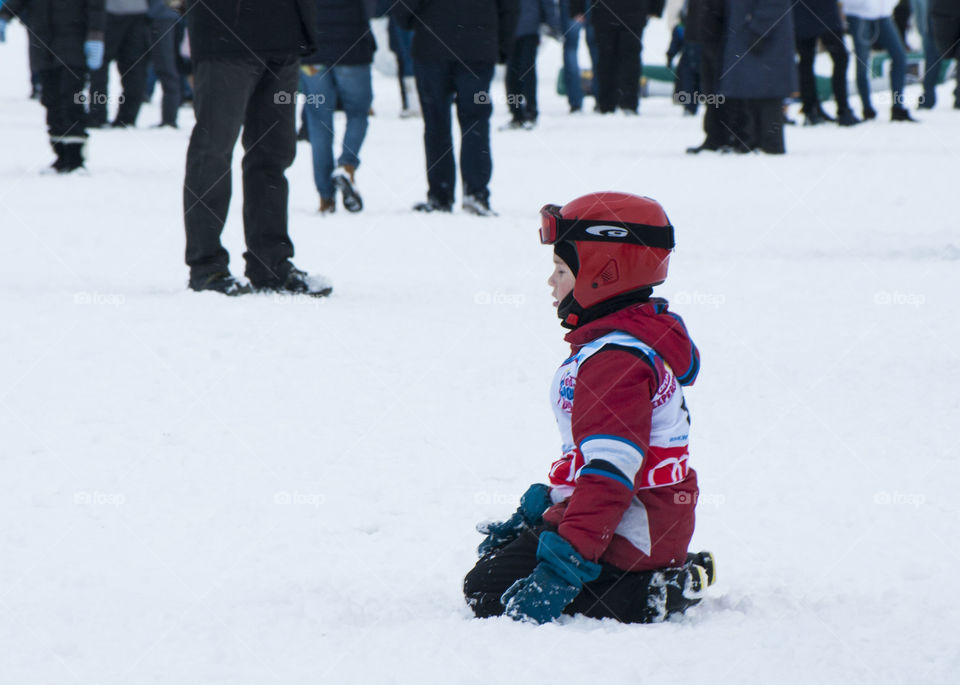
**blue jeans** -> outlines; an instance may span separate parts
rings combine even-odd
[[[455,103],[460,131],[460,165],[464,195],[473,195],[485,200],[490,196],[488,187],[492,174],[492,161],[489,121],[493,111],[489,91],[494,71],[494,63],[464,62],[452,59],[444,62],[426,62],[415,60],[414,67],[424,126],[424,140],[428,185],[428,198],[440,204],[453,204],[456,179],[456,164],[454,153],[451,106]]]
[[[584,96],[580,76],[580,69],[578,61],[578,51],[579,39],[582,23],[573,20],[569,13],[569,0],[559,0],[559,13],[561,28],[564,34],[563,57],[564,80],[569,104],[572,110],[581,110]]]
[[[359,154],[368,126],[368,116],[373,97],[370,65],[340,65],[336,66],[314,65],[318,72],[311,76],[301,71],[301,89],[306,99],[304,114],[307,120],[309,137],[312,148],[315,183],[321,198],[331,200],[334,196],[334,187],[331,177],[334,170],[334,113],[339,99],[347,119],[341,154],[336,164],[340,166],[348,165],[357,168],[360,163]]]
[[[906,53],[897,29],[891,17],[869,20],[852,15],[847,15],[849,29],[854,41],[856,63],[857,87],[864,109],[871,109],[870,86],[868,71],[870,64],[870,52],[872,43],[876,41],[880,48],[888,52],[892,61],[890,80],[894,106],[904,106],[903,95],[906,67]]]
[[[938,80],[941,63],[932,34],[929,10],[929,0],[911,0],[911,6],[916,23],[921,36],[924,56],[924,66],[925,70],[923,80],[924,93],[922,104],[932,108],[936,102],[936,94],[935,90]]]

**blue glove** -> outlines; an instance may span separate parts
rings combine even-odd
[[[478,547],[478,553],[482,556],[507,544],[517,538],[524,528],[539,525],[542,521],[542,515],[552,503],[549,492],[549,486],[542,484],[532,484],[521,498],[520,505],[516,512],[506,521],[483,523],[477,525],[477,531],[487,536]]]
[[[0,16],[0,43],[5,42],[6,38],[5,33],[8,22]],[[0,2],[0,5],[2,5],[2,2]]]
[[[103,66],[104,50],[104,40],[87,40],[84,44],[84,54],[86,59],[87,67],[92,71],[98,70]]]
[[[530,575],[515,582],[501,597],[507,615],[514,619],[542,624],[557,619],[582,590],[583,584],[599,577],[602,567],[598,564],[585,560],[568,541],[556,533],[547,530],[540,535],[537,552],[538,564]]]

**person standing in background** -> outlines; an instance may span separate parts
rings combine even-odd
[[[856,59],[856,75],[858,91],[862,102],[864,120],[876,119],[877,113],[871,102],[871,90],[868,70],[871,59],[871,50],[875,43],[890,55],[891,61],[890,81],[892,94],[891,121],[914,121],[904,104],[904,92],[906,73],[906,51],[891,14],[897,0],[845,0],[843,7],[854,43]]]
[[[312,278],[291,263],[294,251],[288,231],[289,186],[284,173],[294,160],[296,149],[296,94],[299,77],[299,56],[315,52],[316,0],[246,0],[239,4],[234,0],[191,0],[186,7],[191,58],[194,70],[194,107],[196,118],[187,153],[183,195],[186,238],[186,262],[190,270],[189,288],[196,291],[210,290],[233,296],[260,291],[323,296],[331,293],[333,287],[321,278]],[[243,223],[247,250],[244,255],[250,286],[238,282],[229,272],[229,255],[220,241],[232,194],[232,151],[243,129]]]
[[[608,0],[593,5],[591,18],[598,48],[598,62],[595,73],[598,113],[613,113],[618,107],[627,114],[638,114],[640,80],[642,73],[641,57],[642,51],[642,35],[649,16],[661,16],[665,0]],[[585,0],[571,0],[571,13],[575,16],[585,14]]]
[[[83,105],[86,70],[96,70],[102,65],[104,51],[104,0],[6,0],[0,11],[0,43],[4,42],[7,23],[14,17],[22,18],[26,8],[31,10],[26,24],[30,37],[31,50],[35,52],[37,68],[41,84],[42,102],[45,108],[50,143],[58,157],[51,167],[56,173],[69,173],[84,167],[84,147],[88,138]]]
[[[843,37],[844,31],[837,0],[806,0],[793,6],[793,14],[798,58],[799,83],[806,125],[815,125],[834,120],[841,126],[853,126],[860,122],[853,113],[848,103],[847,76],[849,56]],[[818,39],[829,54],[833,63],[832,88],[837,108],[836,119],[832,118],[823,110],[817,93],[814,66],[816,47]]]
[[[177,60],[177,24],[181,16],[178,10],[182,9],[182,0],[149,0],[148,16],[150,36],[150,57],[157,79],[160,83],[163,93],[161,108],[161,121],[156,127],[165,127],[178,128],[177,117],[182,98],[181,81]]]
[[[687,17],[685,39],[701,45],[700,77],[705,103],[703,125],[705,136],[704,142],[698,146],[686,148],[687,154],[696,154],[706,151],[727,151],[733,143],[729,118],[729,109],[724,97],[719,94],[719,83],[722,72],[723,49],[725,33],[726,9],[725,0],[689,0],[687,8]]]
[[[106,15],[105,56],[103,66],[91,74],[90,80],[89,127],[101,128],[107,124],[109,98],[108,91],[109,67],[115,60],[120,73],[123,90],[113,128],[134,127],[145,94],[147,71],[147,54],[149,49],[147,16],[148,0],[105,0]]]
[[[696,116],[700,97],[700,67],[702,48],[698,42],[689,40],[686,31],[686,3],[684,3],[684,9],[680,10],[677,23],[671,31],[671,40],[666,55],[667,68],[675,73],[674,102],[683,106],[685,115]],[[679,54],[679,58],[674,68],[673,61]]]
[[[931,0],[930,7],[930,22],[931,32],[941,61],[947,59],[957,60],[957,68],[954,109],[960,109],[960,3],[956,0]]]
[[[561,32],[558,15],[553,0],[519,0],[519,13],[510,55],[507,61],[505,80],[507,104],[512,116],[511,121],[503,128],[520,129],[532,129],[536,124],[538,116],[536,60],[540,41],[540,26],[545,23],[554,35],[559,37]]]
[[[769,154],[785,154],[783,101],[797,90],[797,73],[794,59],[795,37],[790,0],[726,0],[726,39],[719,90],[726,100],[735,151],[742,152],[760,150]]]
[[[364,205],[356,186],[355,173],[360,163],[359,153],[367,131],[369,113],[373,98],[371,64],[377,46],[370,29],[369,19],[364,5],[356,0],[315,0],[317,7],[317,52],[303,59],[301,89],[306,98],[304,112],[313,153],[314,180],[320,197],[319,212],[323,215],[335,212],[335,190],[340,190],[344,207],[350,212],[360,212]],[[341,153],[334,170],[334,113],[339,101],[347,118]]]
[[[923,51],[924,55],[923,94],[918,107],[924,109],[933,109],[936,103],[936,86],[938,82],[941,63],[932,32],[930,12],[930,0],[911,0],[911,7],[917,29],[921,37]]]
[[[417,99],[415,79],[411,51],[413,35],[413,31],[402,29],[389,11],[393,3],[393,0],[377,0],[374,13],[376,17],[387,16],[388,44],[389,48],[395,55],[397,66],[398,83],[401,97],[401,105],[400,118],[419,117],[420,113],[419,103]]]
[[[496,216],[489,204],[489,183],[492,176],[492,157],[490,141],[490,118],[493,110],[490,95],[490,88],[495,65],[507,61],[518,15],[516,0],[398,0],[391,11],[401,28],[414,31],[412,50],[417,86],[424,123],[424,142],[428,186],[427,201],[414,206],[417,212],[451,212],[455,195],[456,167],[453,149],[451,107],[455,101],[461,134],[460,163],[463,184],[463,210],[478,216]]]
[[[582,111],[584,95],[581,79],[581,71],[579,66],[578,51],[580,31],[584,24],[583,15],[573,16],[570,11],[570,0],[559,0],[558,10],[561,30],[563,34],[563,58],[564,82],[571,114]]]

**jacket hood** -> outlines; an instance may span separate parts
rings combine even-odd
[[[635,337],[654,349],[672,369],[681,385],[688,386],[693,384],[698,374],[700,366],[699,351],[691,339],[681,316],[669,311],[669,303],[661,298],[653,298],[648,301],[629,306],[581,326],[567,334],[564,339],[576,349],[613,331],[623,331]]]

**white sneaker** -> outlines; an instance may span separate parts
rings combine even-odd
[[[493,216],[499,215],[491,209],[489,205],[489,201],[481,198],[475,195],[469,195],[464,197],[462,208],[465,212],[478,216],[490,217]]]

